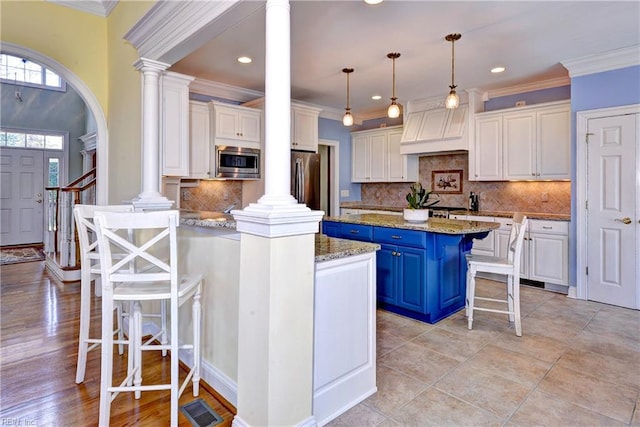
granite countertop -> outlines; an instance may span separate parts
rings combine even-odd
[[[329,237],[323,234],[317,233],[315,237],[315,261],[320,262],[332,260],[376,251],[380,249],[380,244],[362,242],[350,240]]]
[[[359,202],[342,202],[340,205],[341,208],[350,209],[360,209],[386,211],[397,212],[402,212],[404,207],[387,206],[363,204]],[[514,213],[513,211],[483,211],[455,210],[448,213],[455,215],[486,216],[499,217],[512,217]],[[570,214],[560,214],[537,212],[520,212],[530,219],[565,221],[570,221],[571,217]]]
[[[348,223],[387,227],[438,233],[447,234],[464,234],[484,232],[499,228],[500,223],[479,221],[430,218],[427,222],[415,223],[405,221],[402,216],[378,214],[363,214],[359,215],[348,215],[337,217],[325,217],[325,220]]]
[[[315,262],[322,262],[375,251],[380,250],[380,245],[371,243],[362,242],[333,238],[321,234],[316,232],[315,239]],[[229,230],[236,230],[236,222],[232,215],[226,214],[220,212],[180,210],[180,224],[184,225],[207,228],[223,228]]]
[[[504,211],[478,211],[461,210],[457,211],[451,211],[450,214],[459,215],[477,216],[481,216],[500,217],[509,218],[513,217],[514,212]],[[550,213],[528,212],[521,212],[522,214],[527,216],[527,218],[532,219],[544,220],[565,221],[570,221],[571,217],[569,214],[556,214]]]
[[[184,225],[205,227],[210,228],[227,228],[236,230],[236,222],[232,215],[226,214],[220,212],[204,211],[200,211],[180,210],[180,224]]]

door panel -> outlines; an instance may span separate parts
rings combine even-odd
[[[630,308],[638,308],[638,279],[635,267],[637,261],[636,246],[638,235],[638,221],[636,210],[638,194],[637,172],[635,167],[638,145],[638,115],[628,115],[590,119],[588,123],[589,142],[587,148],[589,180],[587,194],[588,207],[587,214],[587,264],[588,268],[587,283],[587,299]]]
[[[3,149],[0,153],[0,173],[2,184],[0,188],[0,202],[2,207],[0,211],[0,245],[11,245],[35,243],[43,242],[43,209],[44,203],[43,164],[44,156],[42,151],[38,150],[12,149]]]

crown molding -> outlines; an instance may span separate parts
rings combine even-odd
[[[139,56],[157,60],[171,64],[175,63],[207,42],[223,33],[249,15],[264,6],[263,2],[232,0],[223,1],[158,1],[149,10],[123,37],[138,50]]]
[[[46,0],[50,2],[67,7],[69,7],[84,12],[90,13],[102,17],[107,17],[118,3],[118,0]]]
[[[208,80],[197,78],[189,84],[189,91],[191,92],[237,102],[244,103],[264,96],[263,92],[248,89]]]
[[[633,45],[627,47],[609,51],[600,54],[590,55],[560,62],[569,72],[569,76],[573,78],[585,75],[603,72],[627,67],[640,65],[640,45]]]
[[[570,77],[560,77],[541,81],[497,89],[487,91],[487,100],[493,98],[518,94],[539,90],[570,85]]]

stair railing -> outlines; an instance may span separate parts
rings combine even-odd
[[[73,214],[73,209],[76,204],[95,204],[96,169],[93,168],[64,187],[45,187],[47,198],[46,205],[47,211],[46,216],[47,220],[44,243],[44,249],[48,256],[56,260],[61,268],[78,267],[80,262],[79,245]]]

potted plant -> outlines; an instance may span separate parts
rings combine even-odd
[[[423,188],[420,182],[415,182],[410,187],[410,192],[405,196],[408,203],[408,207],[404,209],[404,220],[411,222],[423,222],[428,220],[429,214],[428,208],[439,202],[440,200],[435,200],[429,201],[430,197],[434,193]]]

